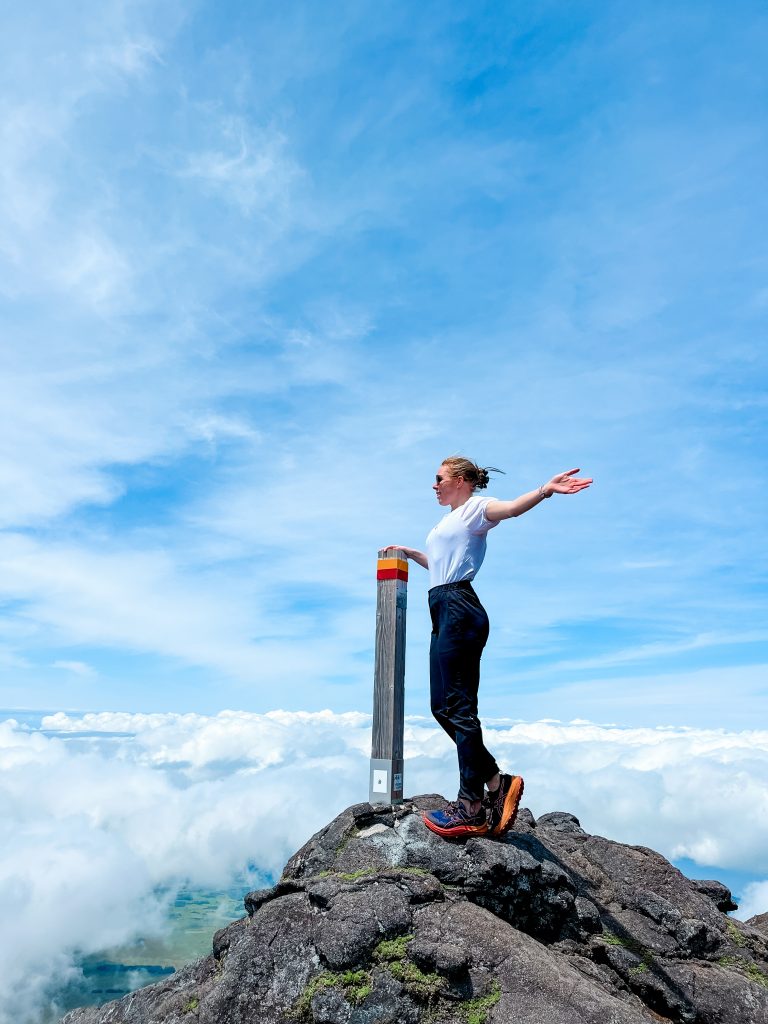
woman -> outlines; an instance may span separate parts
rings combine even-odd
[[[480,660],[489,632],[488,618],[471,584],[485,557],[487,533],[502,521],[525,513],[555,493],[572,494],[587,488],[593,480],[576,477],[578,468],[556,475],[547,483],[509,502],[474,495],[476,490],[486,489],[492,467],[482,468],[464,457],[449,457],[439,467],[433,487],[439,504],[451,509],[427,536],[426,553],[398,545],[404,555],[430,571],[429,605],[432,623],[430,654],[431,709],[434,717],[456,744],[459,764],[460,784],[458,799],[445,809],[424,814],[425,824],[434,832],[447,838],[476,834],[503,835],[513,826],[523,788],[523,778],[499,772],[496,762],[484,745],[477,704]],[[489,792],[484,800],[484,784]]]

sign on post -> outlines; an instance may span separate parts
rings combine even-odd
[[[378,551],[377,574],[377,601],[372,739],[372,752],[370,766],[369,803],[401,804],[403,797],[404,683],[408,562],[396,548],[385,548]]]

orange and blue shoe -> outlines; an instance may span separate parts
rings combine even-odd
[[[496,791],[488,793],[485,804],[490,835],[496,837],[503,835],[511,829],[517,816],[520,801],[524,787],[523,777],[500,773],[500,786]]]
[[[425,812],[422,816],[425,825],[433,832],[445,838],[458,838],[471,835],[485,835],[488,831],[488,824],[483,806],[475,815],[468,812],[460,801],[449,803],[446,809]]]

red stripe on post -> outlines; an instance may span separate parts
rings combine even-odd
[[[395,579],[402,580],[406,582],[408,581],[408,573],[409,572],[393,568],[391,569],[385,569],[377,570],[377,580],[382,580]]]

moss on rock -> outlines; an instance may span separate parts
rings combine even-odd
[[[346,1001],[354,1005],[358,1005],[370,994],[372,989],[370,972],[364,970],[337,972],[325,972],[311,979],[294,1004],[290,1015],[297,1021],[311,1020],[311,1006],[312,1000],[316,993],[326,988],[336,988],[340,989]]]

